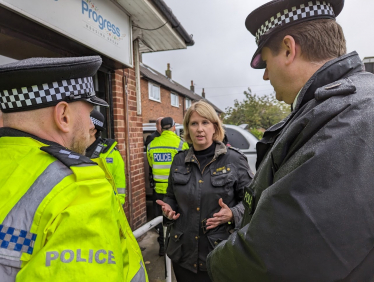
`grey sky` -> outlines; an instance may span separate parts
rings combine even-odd
[[[254,93],[260,95],[273,93],[273,89],[269,82],[262,80],[263,70],[255,70],[250,68],[250,61],[256,48],[254,37],[247,31],[244,25],[245,18],[252,10],[269,1],[259,0],[164,0],[188,32],[193,34],[195,45],[184,50],[171,51],[147,54],[143,54],[143,62],[159,71],[164,73],[167,63],[171,64],[173,79],[189,88],[190,80],[194,81],[196,93],[201,94],[202,88],[205,87],[206,97],[223,110],[228,106],[232,106],[235,99],[241,100],[244,98],[243,91],[250,87]],[[374,34],[371,29],[373,25],[374,0],[346,0],[344,9],[336,20],[342,25],[347,41],[348,52],[356,50],[362,58],[369,56],[374,56]]]

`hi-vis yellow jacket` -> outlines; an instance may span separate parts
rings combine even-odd
[[[141,252],[128,224],[126,218],[112,187],[105,178],[103,170],[88,158],[74,153],[55,143],[39,139],[32,135],[8,128],[1,128],[0,133],[0,282],[15,281],[19,282],[48,281],[60,282],[73,281],[122,281],[143,282],[148,280]]]
[[[170,168],[174,157],[179,151],[184,150],[189,148],[188,144],[185,142],[173,132],[168,130],[164,130],[160,136],[153,139],[151,143],[149,143],[147,150],[147,156],[149,164],[152,169],[153,179],[155,183],[155,191],[161,194],[165,194],[167,189],[168,183],[168,179],[170,172]]]
[[[106,172],[106,177],[110,183],[111,183],[119,197],[122,206],[123,204],[124,206],[126,193],[125,190],[126,186],[125,167],[124,162],[121,155],[116,147],[117,143],[114,139],[100,139],[96,148],[91,156],[87,156],[100,165],[99,166]]]

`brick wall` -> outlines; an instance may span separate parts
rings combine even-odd
[[[114,114],[114,119],[115,137],[118,143],[118,148],[125,162],[126,168],[126,178],[127,182],[126,195],[125,212],[129,222],[133,230],[137,229],[146,222],[146,209],[145,186],[144,166],[143,155],[143,131],[142,126],[143,120],[142,116],[137,116],[136,99],[136,92],[135,88],[136,82],[135,77],[135,73],[133,69],[128,68],[123,70],[116,70],[112,75],[113,108]],[[123,86],[123,78],[124,74],[127,78],[128,98],[126,102]],[[132,215],[130,215],[129,198],[129,190],[130,178],[132,189]],[[127,144],[126,119],[128,118],[129,127],[129,144]],[[126,157],[130,158],[130,168],[127,166]],[[130,155],[127,156],[127,150],[126,146],[129,146]],[[126,112],[126,103],[128,103],[128,112]]]
[[[183,96],[179,96],[179,108],[171,105],[171,100],[170,91],[161,87],[160,86],[161,102],[154,101],[149,99],[148,86],[148,81],[142,77],[141,82],[142,109],[142,114],[144,123],[148,123],[151,120],[156,120],[159,116],[167,117],[169,116],[173,118],[176,123],[182,124],[184,115],[183,110],[185,103]]]

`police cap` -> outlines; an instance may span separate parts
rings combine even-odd
[[[2,111],[6,113],[11,112],[23,111],[53,106],[62,101],[71,102],[83,100],[95,105],[108,106],[105,101],[97,97],[94,90],[93,77],[102,63],[100,56],[88,56],[86,57],[54,58],[31,58],[0,66],[0,106]]]
[[[306,21],[321,19],[333,19],[340,14],[344,5],[344,0],[309,1],[307,0],[273,0],[261,6],[249,14],[245,22],[246,27],[256,39],[258,47],[251,61],[251,66],[256,69],[266,68],[266,64],[262,60],[261,55],[261,51],[264,46],[274,34],[293,25]]]
[[[105,120],[104,115],[100,112],[98,110],[94,109],[90,114],[90,117],[95,127],[98,131],[103,131],[105,129],[104,124],[105,124]]]
[[[174,118],[168,117],[166,117],[161,120],[161,128],[164,129],[169,129],[175,125],[175,123],[173,119]]]

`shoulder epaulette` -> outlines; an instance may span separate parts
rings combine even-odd
[[[95,162],[91,161],[91,159],[87,157],[71,151],[70,150],[63,147],[55,146],[44,146],[39,149],[53,156],[60,161],[65,165],[70,168],[72,166],[77,166],[82,164],[86,164],[97,165]]]
[[[247,161],[247,156],[239,149],[235,147],[229,146],[228,145],[228,149],[229,149],[233,150],[237,152],[243,156],[244,156]]]
[[[356,87],[353,83],[349,78],[345,78],[334,82],[319,88],[315,91],[315,99],[318,100],[325,100],[333,96],[342,95],[347,95],[352,94],[356,92]]]
[[[116,141],[114,139],[110,139],[108,138],[109,139],[104,139],[103,142],[106,146],[103,150],[102,153],[106,153],[112,146]]]

